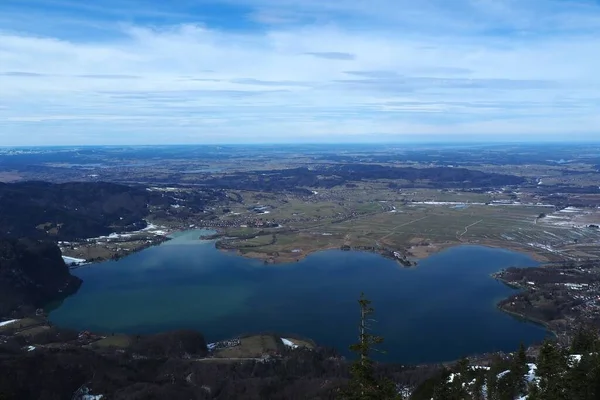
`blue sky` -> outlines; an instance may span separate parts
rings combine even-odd
[[[478,141],[519,140],[600,140],[600,0],[145,0],[0,0],[0,145],[222,143],[398,141],[465,138]]]

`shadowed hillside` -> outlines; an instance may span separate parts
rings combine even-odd
[[[109,183],[77,183],[54,184],[42,182],[25,182],[10,184],[0,184],[0,233],[12,237],[32,237],[36,238],[49,237],[59,240],[72,240],[109,234],[116,231],[129,231],[144,228],[146,224],[143,219],[149,213],[148,204],[158,204],[168,201],[159,195],[148,192],[144,189]]]
[[[55,244],[29,239],[0,239],[0,316],[5,315],[18,308],[25,310],[41,307],[52,301],[61,299],[75,292],[79,287],[81,283],[80,279],[71,275],[61,256],[60,250]]]

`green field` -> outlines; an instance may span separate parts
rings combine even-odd
[[[257,214],[262,220],[285,221],[284,230],[268,229],[269,235],[231,242],[233,248],[248,256],[276,261],[295,261],[315,251],[340,247],[344,245],[384,247],[407,252],[415,257],[420,258],[446,247],[463,243],[470,243],[510,248],[531,252],[541,259],[554,260],[565,258],[591,257],[597,252],[592,244],[600,240],[600,231],[586,228],[552,224],[537,219],[541,213],[554,213],[553,208],[530,205],[485,205],[491,201],[507,200],[507,196],[502,193],[468,193],[428,189],[415,189],[408,191],[389,190],[383,182],[361,184],[358,188],[324,190],[307,200],[286,197],[282,195],[271,195],[267,197],[254,193],[243,193],[247,203],[236,208],[236,217],[253,216],[254,212],[248,210],[248,204],[268,207],[270,214]],[[258,229],[225,229],[228,235],[256,233]],[[422,204],[426,202],[437,202],[437,204]],[[463,204],[439,204],[446,202]],[[273,234],[276,240],[271,244]]]

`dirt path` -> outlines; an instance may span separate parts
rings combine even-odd
[[[460,233],[462,234],[457,235],[457,239],[458,237],[459,239],[468,232],[468,228],[478,224],[479,223],[483,221],[483,218],[482,220],[476,221],[476,222],[465,227],[464,232]]]
[[[379,241],[381,241],[386,238],[390,236],[395,233],[396,230],[400,228],[422,220],[427,218],[430,216],[424,216],[424,217],[407,222],[399,225],[395,227],[386,235],[380,238]]]

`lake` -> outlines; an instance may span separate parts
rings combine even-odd
[[[315,253],[296,263],[271,265],[216,250],[212,241],[199,241],[198,237],[207,231],[196,230],[175,234],[173,240],[137,253],[118,261],[111,261],[73,270],[84,282],[79,291],[50,312],[50,319],[61,326],[107,333],[150,333],[173,329],[192,328],[204,333],[208,341],[227,339],[239,334],[271,331],[286,334],[291,333],[311,338],[321,345],[337,347],[343,354],[348,354],[347,347],[356,340],[359,311],[357,301],[361,291],[366,293],[376,311],[372,332],[385,337],[382,360],[407,363],[420,363],[452,360],[468,354],[502,350],[513,351],[522,343],[529,344],[541,341],[549,334],[542,327],[516,319],[496,309],[495,304],[515,291],[492,278],[489,274],[510,266],[534,266],[539,264],[527,255],[505,250],[476,246],[463,246],[451,248],[420,261],[416,268],[406,269],[395,262],[375,254],[334,250]]]

